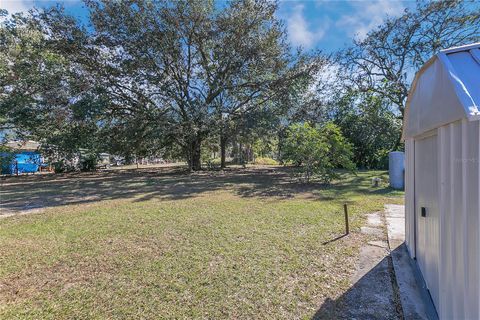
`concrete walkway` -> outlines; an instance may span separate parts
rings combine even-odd
[[[369,241],[361,247],[355,271],[350,280],[352,285],[339,299],[326,301],[313,317],[313,319],[367,319],[371,320],[396,319],[436,319],[436,314],[426,289],[418,285],[422,280],[415,275],[420,275],[408,255],[404,241],[405,236],[404,227],[405,223],[404,214],[404,206],[394,205],[385,205],[385,212],[374,212],[366,215],[366,224],[359,230],[368,237]]]
[[[426,289],[418,285],[420,279],[415,276],[416,272],[415,268],[408,254],[405,243],[405,210],[403,205],[385,205],[385,216],[387,227],[388,237],[388,241],[394,269],[397,286],[399,291],[404,319],[435,319],[436,315]]]
[[[357,269],[351,280],[354,285],[350,291],[345,295],[345,300],[348,310],[342,319],[399,319],[401,313],[397,304],[396,293],[392,284],[394,278],[391,263],[389,260],[389,252],[387,238],[385,232],[385,224],[382,212],[367,213],[367,224],[361,228],[361,232],[368,235],[371,240],[366,245],[361,248]]]
[[[356,269],[350,280],[351,286],[342,296],[335,300],[327,300],[312,318],[315,319],[367,319],[371,320],[398,319],[402,319],[400,301],[398,293],[394,285],[395,281],[393,267],[391,261],[387,238],[386,225],[383,212],[374,212],[367,215],[366,225],[361,228],[361,232],[370,240],[365,245],[361,247],[359,256],[356,265]]]

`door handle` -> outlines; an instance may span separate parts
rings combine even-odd
[[[422,217],[426,217],[426,208],[425,207],[421,207],[421,215]]]

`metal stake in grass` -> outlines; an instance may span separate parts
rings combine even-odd
[[[349,233],[349,224],[348,211],[347,204],[344,204],[344,211],[345,221],[346,235],[350,234]]]

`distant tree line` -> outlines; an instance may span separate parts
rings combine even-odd
[[[17,14],[7,18],[7,12],[0,11],[4,19],[0,26],[0,129],[17,137],[39,140],[45,146],[54,146],[56,154],[67,158],[81,149],[92,153],[107,152],[130,159],[156,156],[187,161],[190,171],[200,170],[203,164],[225,167],[228,160],[241,163],[268,158],[281,162],[296,162],[294,133],[309,137],[326,147],[316,153],[324,159],[320,173],[335,167],[352,168],[352,164],[342,158],[346,155],[359,168],[385,168],[388,151],[402,148],[400,139],[406,96],[415,71],[440,49],[479,41],[480,13],[478,4],[461,1],[418,2],[415,9],[407,9],[401,16],[387,18],[363,38],[356,38],[352,46],[330,56],[319,51],[309,52],[290,46],[283,22],[276,17],[278,4],[268,0],[236,0],[220,5],[212,1],[129,1],[85,0],[89,18],[80,20],[68,15],[61,6],[33,10],[26,14]],[[339,138],[334,141],[327,137],[332,135]]]

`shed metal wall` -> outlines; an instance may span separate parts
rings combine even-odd
[[[439,286],[437,295],[439,299],[437,309],[440,319],[480,319],[480,226],[479,221],[480,209],[479,205],[480,193],[480,172],[479,168],[480,152],[480,130],[479,121],[469,121],[465,119],[437,128],[438,158],[437,180],[438,184],[439,230],[439,251],[438,262]],[[414,148],[415,142],[419,137],[406,140],[406,242],[411,258],[415,257],[415,194],[420,191],[414,191],[415,180],[414,163]]]
[[[405,241],[411,258],[415,258],[415,237],[414,208],[415,204],[414,199],[414,139],[410,138],[405,141],[405,208],[406,212],[405,217],[405,237],[406,235]]]
[[[431,296],[435,306],[439,306],[439,246],[440,242],[439,237],[440,221],[438,197],[438,191],[439,187],[438,178],[439,168],[438,147],[439,147],[437,130],[430,135],[415,140],[415,209],[416,215],[415,220],[416,224],[415,229],[415,247],[417,263],[423,274],[425,282],[430,291]],[[421,207],[425,208],[425,216],[421,216]]]

